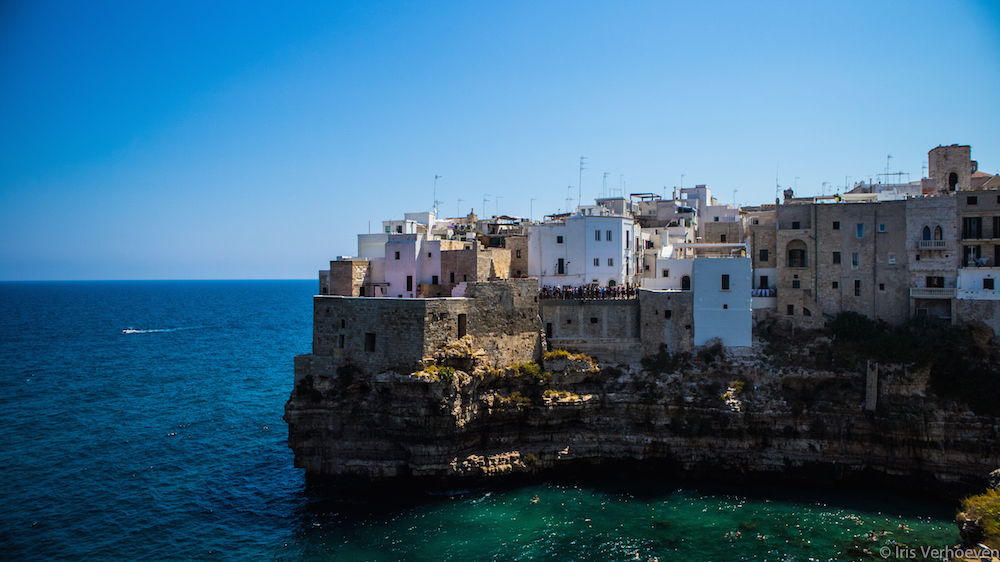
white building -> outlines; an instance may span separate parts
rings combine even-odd
[[[563,286],[579,286],[588,285],[611,286],[635,282],[637,257],[641,250],[636,249],[638,239],[637,226],[631,217],[618,215],[592,215],[576,214],[564,216],[543,223],[528,225],[526,229],[528,241],[528,276],[538,278],[540,285]]]
[[[693,279],[694,300],[693,305],[694,345],[699,346],[704,345],[713,338],[719,337],[725,347],[752,345],[751,275],[751,260],[747,258],[694,258]]]

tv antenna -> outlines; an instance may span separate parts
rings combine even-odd
[[[567,196],[566,201],[566,212],[569,213],[571,212],[571,204],[573,200],[571,196],[571,190],[572,186],[568,186]]]
[[[436,218],[438,211],[438,204],[441,202],[436,199],[436,184],[437,180],[444,176],[438,175],[434,175],[434,183],[433,194],[434,198],[433,205],[433,209]]]
[[[603,180],[602,197],[607,197],[607,178],[611,175],[607,172],[603,172]]]
[[[463,201],[462,199],[458,199],[457,206],[457,213],[456,217],[461,217],[461,204]]]
[[[483,217],[485,218],[486,213],[485,208],[486,203],[489,202],[489,194],[484,194],[483,199]]]
[[[580,160],[578,187],[578,202],[582,205],[582,171],[586,169],[585,165],[586,163],[587,157],[581,155]]]

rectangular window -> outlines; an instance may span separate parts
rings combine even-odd
[[[467,314],[458,314],[457,325],[458,337],[461,338],[465,336],[467,332]]]
[[[800,229],[800,222],[798,221],[793,221],[792,224],[792,229]]]
[[[601,231],[599,230],[595,230],[595,241],[601,241]]]
[[[840,222],[838,221],[834,221],[832,224],[832,229],[835,230],[840,230]]]
[[[787,309],[786,314],[789,315],[794,315],[794,306],[793,304],[789,304],[788,306],[787,304]]]
[[[717,216],[714,217],[714,222],[719,222],[719,217]]]
[[[859,254],[857,253],[852,253],[851,258],[851,268],[854,269],[858,269],[859,267]]]
[[[376,334],[372,333],[365,333],[365,352],[374,352],[375,348]]]
[[[598,318],[596,317],[591,317],[590,319],[590,323],[593,324],[597,324],[598,322]]]
[[[614,266],[614,262],[613,258],[608,258],[608,265],[609,267],[613,267]]]
[[[859,280],[855,280],[854,283],[854,295],[857,296],[861,296],[861,281]]]
[[[387,226],[386,229],[386,233],[391,233],[391,227]]]
[[[565,261],[563,258],[559,258],[557,264],[557,274],[561,275],[565,274]]]
[[[395,260],[399,260],[400,258],[400,253],[401,252],[397,251],[395,253]]]
[[[341,334],[339,337],[338,347],[341,349],[345,349],[345,335]]]
[[[864,232],[864,227],[863,223],[857,223],[856,228],[856,237],[859,238],[863,238]]]
[[[663,269],[662,272],[662,277],[664,278],[668,278],[669,276],[669,269]]]
[[[341,319],[341,328],[344,329],[346,328],[346,321],[345,319]]]
[[[833,281],[832,284],[832,288],[834,289],[838,289],[839,287],[839,282],[835,281]]]
[[[432,258],[432,253],[430,252],[428,252],[428,258]]]
[[[516,258],[521,258],[521,251],[522,250],[518,249],[516,251]]]
[[[563,236],[557,236],[557,241],[556,239],[557,244],[563,244]]]
[[[467,274],[463,274],[463,282],[466,282],[467,280]]]
[[[672,316],[672,311],[670,310],[666,310],[665,309],[664,314],[665,319],[670,319]]]
[[[1000,239],[1000,216],[994,216],[993,219],[993,239]]]
[[[411,276],[407,276],[406,279],[406,291],[412,291],[413,289],[413,277]]]
[[[893,253],[889,253],[887,257],[887,261],[889,265],[895,265],[896,263],[896,255]]]
[[[759,251],[759,261],[763,262],[767,262],[769,259],[769,252],[767,249],[763,249]]]
[[[925,287],[930,288],[944,288],[944,277],[940,276],[927,276],[925,279]]]
[[[801,287],[800,282],[800,280],[793,280],[792,283],[792,288],[794,289],[798,289]]]
[[[886,229],[885,224],[879,224],[878,230],[881,234],[882,233],[886,232]]]
[[[396,226],[396,232],[398,233],[402,233],[402,226]]]
[[[832,262],[834,265],[841,264],[841,252],[837,251],[836,251],[834,252],[833,253]]]
[[[967,199],[967,204],[970,205],[977,205],[978,203],[978,197],[976,196],[968,196]]]
[[[768,289],[769,287],[769,280],[768,276],[763,276],[763,274],[760,278],[758,288],[763,289]]]
[[[963,217],[963,239],[978,239],[982,238],[982,217]]]
[[[994,279],[990,278],[984,278],[983,281],[983,286],[984,290],[990,290],[990,291],[994,290]]]
[[[726,243],[727,239],[727,238],[726,234],[721,234],[721,237],[720,242],[722,243]]]
[[[612,232],[611,230],[607,230],[606,233],[606,240],[610,242],[611,240],[612,242]]]
[[[593,261],[594,262],[593,265],[595,266],[599,266],[599,258],[594,258]]]
[[[455,283],[455,274],[454,272],[450,272],[450,283],[453,284]]]
[[[881,291],[885,291],[885,285],[884,283],[880,283],[879,286],[879,290]]]
[[[729,289],[729,285],[730,277],[728,274],[725,274],[721,275],[721,290],[726,291],[730,290]]]
[[[435,276],[437,275],[433,276],[432,277],[432,285],[438,285],[439,283],[439,276]]]

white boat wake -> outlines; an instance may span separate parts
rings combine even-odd
[[[123,334],[135,334],[158,333],[163,333],[204,328],[207,326],[196,326],[194,327],[164,328],[165,329],[139,329],[132,327],[121,330]]]

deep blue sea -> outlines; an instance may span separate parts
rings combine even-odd
[[[492,560],[862,560],[854,548],[900,544],[942,547],[958,543],[953,506],[891,495],[776,488],[697,487],[664,481],[624,479],[609,483],[562,482],[476,490],[450,495],[414,494],[365,500],[328,487],[307,484],[287,448],[283,406],[291,390],[294,355],[310,352],[313,281],[172,281],[164,282],[0,282],[0,560],[368,560],[389,561]]]

